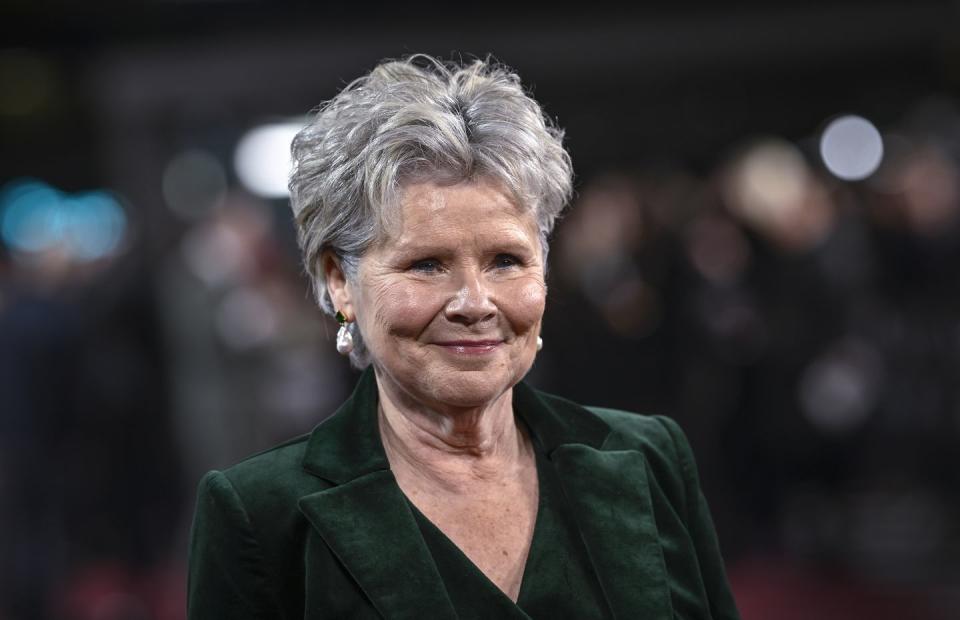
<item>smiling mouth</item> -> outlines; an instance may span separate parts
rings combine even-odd
[[[460,354],[482,354],[492,352],[504,342],[501,340],[457,340],[455,341],[437,342],[436,345],[446,350]]]

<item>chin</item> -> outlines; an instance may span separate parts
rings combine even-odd
[[[483,356],[462,358],[437,355],[418,355],[408,352],[381,361],[379,374],[381,379],[392,383],[406,399],[429,407],[476,408],[492,403],[520,381],[532,365],[536,352],[520,352],[519,356],[505,355],[496,359],[484,358]]]
[[[508,369],[501,367],[487,370],[447,370],[435,373],[425,373],[424,377],[430,383],[424,386],[432,395],[435,400],[449,406],[458,407],[479,407],[493,402],[519,382],[525,374],[517,369]]]

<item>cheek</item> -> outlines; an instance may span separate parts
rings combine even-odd
[[[546,296],[546,290],[544,284],[537,279],[524,279],[514,282],[505,296],[502,307],[508,319],[517,333],[521,333],[536,326],[542,318],[544,312]]]
[[[390,335],[417,336],[433,320],[442,305],[442,299],[436,291],[410,284],[394,282],[375,287],[372,291],[370,307],[374,308],[374,328],[384,336]]]

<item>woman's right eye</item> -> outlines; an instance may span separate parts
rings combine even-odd
[[[411,270],[426,273],[432,273],[440,270],[440,262],[435,259],[423,259],[414,262],[410,268]]]

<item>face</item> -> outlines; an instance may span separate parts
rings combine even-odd
[[[537,225],[532,215],[519,210],[505,193],[491,182],[477,181],[450,186],[422,183],[406,186],[401,203],[401,218],[391,235],[363,254],[356,283],[348,284],[337,274],[327,278],[333,300],[349,319],[355,319],[371,354],[381,387],[397,398],[436,408],[481,406],[498,398],[519,381],[532,365],[544,310],[546,287]]]

